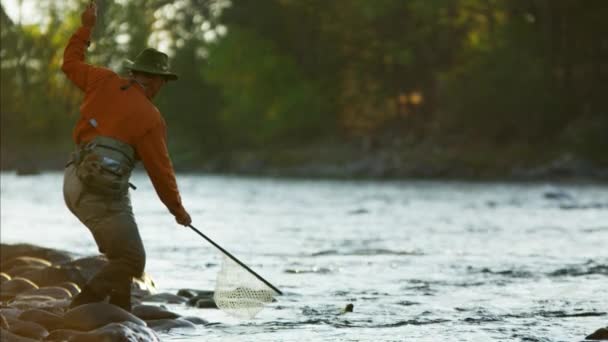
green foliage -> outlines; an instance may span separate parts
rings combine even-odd
[[[233,138],[236,144],[259,144],[276,143],[282,140],[303,141],[328,130],[322,126],[332,125],[323,118],[323,99],[317,84],[305,78],[303,73],[289,56],[282,54],[272,42],[248,30],[233,28],[221,42],[211,46],[209,51],[208,66],[203,69],[203,75],[209,83],[221,89],[224,105],[220,115],[220,120],[224,126],[233,129]]]
[[[604,0],[463,0],[441,1],[417,0],[267,0],[245,1],[207,0],[125,0],[100,2],[99,18],[87,56],[89,62],[122,71],[122,61],[133,58],[147,44],[167,51],[181,80],[166,86],[155,101],[168,122],[170,146],[178,162],[192,162],[242,149],[304,144],[354,137],[370,140],[424,140],[439,144],[444,137],[493,146],[550,146],[605,162],[606,132],[608,122],[606,68],[608,26],[603,24],[608,13]],[[60,69],[64,45],[80,23],[81,2],[40,0],[38,9],[44,17],[43,24],[29,25],[14,22],[1,10],[0,108],[2,151],[16,151],[18,147],[46,145],[49,149],[69,142],[69,132],[75,120],[82,94],[66,80]]]

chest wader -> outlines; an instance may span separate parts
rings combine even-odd
[[[83,145],[73,154],[71,162],[75,164],[77,176],[89,191],[112,198],[119,198],[127,194],[129,187],[136,189],[129,181],[130,176],[135,164],[135,152],[131,146],[118,140],[108,137],[102,136],[98,136],[91,141]]]

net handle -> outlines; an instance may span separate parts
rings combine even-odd
[[[244,268],[258,279],[275,291],[279,295],[284,294],[278,289],[242,262],[234,256],[212,240],[196,228],[190,224],[187,226],[195,232],[206,240],[219,250],[230,258]]]

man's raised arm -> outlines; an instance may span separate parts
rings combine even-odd
[[[83,91],[86,91],[89,85],[95,81],[113,73],[108,69],[95,67],[84,62],[85,58],[85,52],[90,42],[91,32],[96,23],[97,9],[95,2],[91,2],[82,14],[81,17],[82,26],[72,35],[65,49],[62,70],[71,81]]]

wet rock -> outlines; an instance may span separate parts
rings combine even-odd
[[[586,339],[589,340],[608,340],[608,327],[604,327],[606,328],[601,328],[597,330],[593,333],[587,336]]]
[[[8,323],[4,315],[0,314],[0,328],[4,329],[8,329]]]
[[[47,330],[42,326],[38,324],[33,322],[23,321],[19,319],[9,318],[7,320],[8,325],[8,329],[11,333],[22,336],[38,340],[42,340],[44,338],[49,334]]]
[[[2,283],[0,290],[0,300],[8,300],[13,298],[21,292],[38,288],[38,285],[30,280],[21,277],[17,277]]]
[[[46,267],[51,266],[51,262],[45,259],[27,256],[20,256],[8,260],[2,263],[0,267],[4,270],[9,270],[16,267],[27,266],[33,266]]]
[[[23,310],[34,309],[39,309],[57,313],[63,312],[70,305],[70,300],[61,300],[57,299],[47,296],[23,296],[14,300],[9,303],[10,306],[16,308]]]
[[[215,291],[211,290],[207,290],[187,289],[180,289],[177,293],[178,296],[181,296],[189,299],[197,296],[206,297],[213,297]]]
[[[83,334],[79,334],[73,337],[68,341],[72,342],[138,342],[142,341],[151,342],[161,342],[157,334],[151,329],[144,325],[137,324],[129,321],[118,323],[111,323],[92,331]]]
[[[69,253],[49,248],[41,247],[29,244],[16,244],[12,245],[8,244],[0,244],[1,251],[0,256],[0,264],[15,258],[24,256],[37,258],[46,260],[52,263],[57,263],[66,262],[72,259]]]
[[[63,327],[63,317],[49,312],[44,310],[35,309],[31,309],[25,311],[20,314],[18,318],[23,321],[26,321],[36,323],[44,327],[49,331],[60,329]]]
[[[18,316],[24,311],[19,309],[10,307],[3,307],[5,308],[0,308],[0,315],[4,316],[6,318],[16,318],[20,317]]]
[[[20,336],[9,331],[4,329],[0,329],[0,341],[5,342],[37,342],[37,340],[25,337]]]
[[[9,275],[3,272],[0,272],[0,284],[1,284],[7,281],[11,280],[12,277]]]
[[[23,266],[19,266],[13,267],[9,269],[5,269],[7,274],[11,276],[11,277],[15,277],[20,276],[31,271],[40,270],[45,268],[46,266],[25,265]]]
[[[88,332],[76,331],[78,330],[62,329],[58,329],[53,331],[46,337],[44,341],[47,342],[60,342],[71,341],[71,337],[72,338],[79,335],[86,335],[87,333]]]
[[[28,272],[22,275],[25,278],[29,279],[40,286],[54,286],[61,283],[67,282],[71,282],[75,283],[81,287],[86,284],[86,280],[82,275],[79,269],[73,266],[51,266],[42,269]]]
[[[145,326],[146,324],[144,321],[132,314],[114,305],[103,303],[92,303],[79,306],[66,312],[64,316],[64,327],[67,329],[83,331],[88,331],[99,328],[107,324],[118,322],[132,322],[132,323]]]
[[[180,315],[176,313],[171,312],[161,307],[152,305],[137,305],[139,306],[134,306],[131,313],[145,321],[151,320],[164,319],[174,319],[180,317]]]
[[[22,292],[15,298],[17,299],[21,296],[46,296],[51,297],[55,299],[69,299],[73,296],[66,288],[60,287],[54,286],[56,287],[43,287]]]
[[[149,327],[156,331],[167,331],[178,328],[195,328],[195,324],[187,320],[181,319],[167,319],[147,320],[146,322]]]
[[[203,325],[208,324],[208,321],[205,320],[199,317],[191,316],[187,316],[185,317],[181,317],[181,319],[186,320],[196,325]]]
[[[194,307],[199,308],[217,308],[217,303],[216,305],[215,301],[212,296],[197,296],[188,300],[187,304]]]
[[[80,293],[81,292],[81,288],[75,283],[71,282],[64,282],[56,285],[59,287],[61,287],[67,290],[71,295],[73,297]]]
[[[106,257],[102,255],[98,255],[96,256],[91,256],[77,259],[62,263],[59,265],[61,268],[72,269],[78,269],[80,274],[84,279],[85,284],[89,280],[100,270],[106,265],[107,265],[108,261]]]
[[[156,294],[144,297],[142,300],[144,302],[157,302],[173,304],[180,304],[184,303],[188,300],[187,299],[183,297],[169,293],[158,293],[160,294]]]

